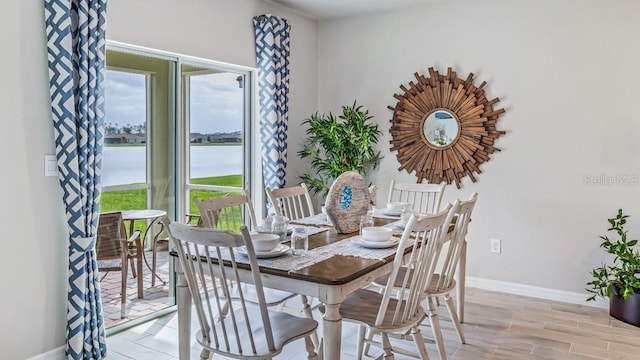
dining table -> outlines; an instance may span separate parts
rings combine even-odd
[[[341,356],[342,320],[339,307],[349,294],[370,284],[376,279],[389,273],[392,269],[397,248],[379,249],[364,248],[356,244],[358,232],[343,234],[337,233],[335,229],[327,226],[313,232],[309,237],[309,251],[303,256],[295,257],[288,255],[273,259],[257,259],[262,277],[263,286],[317,298],[324,306],[324,313],[322,319],[322,339],[323,349],[318,349],[325,359],[339,360]],[[190,359],[192,300],[186,279],[178,260],[176,251],[171,249],[170,254],[173,260],[176,273],[176,295],[178,318],[179,359]],[[374,217],[374,226],[393,226],[397,219],[382,217]],[[239,268],[241,278],[251,283],[251,274],[248,265]],[[465,259],[461,257],[459,272],[460,279],[464,278],[464,267]],[[464,302],[464,292],[458,292],[458,303]],[[310,222],[305,223],[303,218],[299,223],[309,226]],[[405,250],[408,255],[410,250],[409,245]],[[394,236],[401,235],[394,231]],[[465,286],[462,279],[460,286]]]
[[[129,225],[129,234],[133,233],[136,221],[145,221],[144,230],[141,234],[141,240],[144,248],[146,242],[152,253],[152,262],[150,265],[147,259],[143,247],[142,252],[142,258],[145,264],[152,274],[151,281],[151,286],[155,286],[155,279],[158,278],[163,284],[167,283],[159,277],[156,271],[157,255],[157,251],[156,247],[158,238],[162,232],[164,225],[159,220],[167,214],[165,210],[150,209],[135,209],[133,210],[122,210],[122,216],[124,221],[128,221]],[[140,280],[138,283],[138,297],[143,298],[143,290]],[[160,228],[157,232],[153,233],[152,231],[154,224],[159,224]],[[138,264],[138,268],[139,276],[142,277],[142,264]],[[151,239],[149,244],[146,240],[149,237]]]

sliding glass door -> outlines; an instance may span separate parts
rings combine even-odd
[[[198,213],[193,204],[193,196],[203,198],[239,192],[249,188],[248,172],[251,155],[251,98],[252,70],[241,67],[118,43],[109,43],[107,49],[105,142],[103,154],[103,166],[101,211],[155,210],[163,212],[176,221],[184,221],[187,214]],[[135,324],[175,305],[173,271],[168,251],[167,236],[155,217],[133,223],[132,228],[146,234],[145,241],[143,274],[143,292],[138,294],[132,271],[129,271],[125,319],[120,319],[120,272],[101,272],[101,285],[106,328],[125,323]],[[152,282],[152,271],[158,275]],[[157,258],[155,268],[151,260]],[[128,221],[125,228],[130,231]]]
[[[195,196],[201,199],[214,196],[222,196],[229,193],[237,193],[248,187],[245,181],[249,164],[248,156],[250,152],[248,134],[250,114],[250,90],[245,83],[249,73],[205,64],[185,63],[181,65],[183,97],[183,115],[188,135],[184,138],[186,167],[185,181],[189,213],[198,213],[193,200]]]

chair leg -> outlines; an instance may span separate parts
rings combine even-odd
[[[129,258],[130,265],[132,272],[132,277],[135,278],[137,277],[137,274],[136,269],[134,265],[134,260],[132,256],[131,258]]]
[[[364,341],[365,343],[366,326],[362,325],[361,324],[358,328],[358,333],[357,354],[357,360],[362,360]]]
[[[203,360],[207,360],[209,359],[211,355],[209,350],[205,349],[204,348],[201,352],[200,359]]]
[[[369,355],[369,352],[371,345],[369,342],[369,341],[373,340],[374,332],[373,330],[370,330],[367,335],[366,340],[364,346],[364,355]]]
[[[389,339],[388,334],[383,332],[382,334],[381,332],[383,350],[384,352],[383,359],[388,360],[393,360],[395,359]]]
[[[219,315],[219,321],[222,322],[226,316],[229,311],[230,307],[230,300],[226,300],[223,305],[221,311],[221,312]]]
[[[152,255],[151,284],[152,287],[155,286],[156,271],[157,253],[157,240],[155,237],[152,242]]]
[[[307,296],[303,295],[300,295],[301,300],[303,305],[303,313],[304,311],[306,317],[310,319],[313,319],[313,315]],[[311,338],[315,347],[316,346],[320,343],[319,342],[317,332],[318,331],[314,331],[311,335]]]
[[[317,349],[318,359],[320,360],[324,360],[324,346],[323,339],[321,338]]]
[[[308,359],[311,360],[318,360],[318,356],[316,352],[315,351],[315,346],[312,339],[310,335],[308,335],[304,337],[305,343],[305,347],[308,355]]]
[[[412,337],[414,341],[419,354],[421,360],[428,360],[429,358],[428,354],[426,350],[426,346],[420,330],[417,326],[412,329],[411,334]]]
[[[444,346],[444,342],[440,325],[435,306],[435,301],[432,297],[428,297],[427,300],[429,309],[428,310],[428,316],[432,329],[435,341],[441,360],[446,360],[446,355]]]
[[[457,314],[453,300],[451,296],[447,294],[445,297],[445,303],[449,313],[451,319],[455,327],[458,336],[462,344],[465,344],[466,342],[461,324]]]

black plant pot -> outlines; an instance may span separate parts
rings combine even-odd
[[[618,293],[617,289],[611,289],[613,290],[610,296],[610,316],[629,324],[640,327],[640,294],[635,293],[625,300]]]

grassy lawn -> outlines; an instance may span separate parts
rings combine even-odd
[[[126,190],[103,192],[101,196],[101,201],[100,208],[101,212],[117,211],[122,210],[146,209],[146,189],[136,189],[134,190]],[[235,187],[242,187],[242,175],[232,175],[191,179],[191,184],[208,185],[213,185]],[[192,214],[197,214],[199,213],[192,199],[197,196],[200,200],[210,197],[218,197],[223,196],[227,193],[202,190],[192,190],[190,193],[190,209],[187,211]],[[143,226],[142,222],[137,222],[136,228]]]

